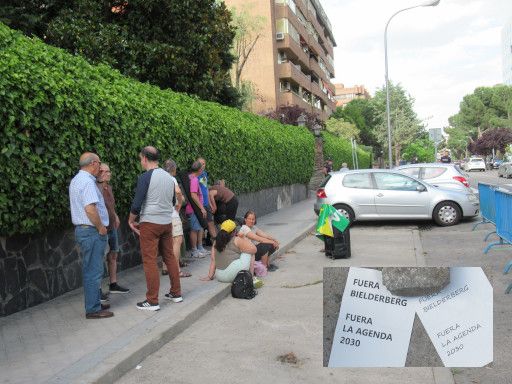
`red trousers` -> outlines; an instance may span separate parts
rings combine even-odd
[[[169,273],[170,283],[170,293],[176,296],[181,296],[181,289],[180,282],[178,258],[174,255],[173,250],[172,223],[163,225],[145,222],[141,222],[139,227],[140,231],[140,245],[144,270],[147,286],[146,299],[152,304],[156,304],[160,301],[158,298],[159,294],[160,276],[157,261],[158,253],[160,253]]]

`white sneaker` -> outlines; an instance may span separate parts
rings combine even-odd
[[[205,255],[204,254],[197,250],[191,252],[191,256],[189,256],[193,259],[200,259],[205,257]]]
[[[159,304],[152,304],[150,303],[146,300],[137,303],[137,308],[141,310],[150,311],[156,311],[160,310],[160,308]]]
[[[206,256],[210,256],[211,254],[211,252],[210,251],[205,249],[206,248],[198,248],[198,251],[202,254]]]

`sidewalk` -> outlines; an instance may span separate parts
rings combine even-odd
[[[143,312],[135,307],[136,302],[144,299],[146,288],[144,275],[141,266],[119,273],[119,282],[131,289],[129,294],[110,295],[111,310],[116,314],[113,318],[100,320],[85,320],[82,289],[75,290],[48,302],[0,319],[0,383],[33,383],[112,382],[133,367],[144,358],[157,350],[187,328],[229,294],[231,285],[214,282],[201,282],[198,278],[207,274],[209,258],[192,262],[187,269],[194,276],[181,279],[184,302],[180,303],[164,301],[163,294],[169,290],[168,276],[161,277],[160,300],[161,310],[156,312]],[[278,211],[258,218],[258,225],[262,230],[271,232],[281,243],[280,253],[284,253],[300,240],[306,236],[316,223],[316,216],[313,211],[313,199],[309,199]]]

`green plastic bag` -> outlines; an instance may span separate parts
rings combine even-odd
[[[347,228],[350,223],[348,219],[336,210],[332,205],[326,204],[322,204],[320,209],[319,216],[316,228],[316,236],[322,239],[325,236],[334,237],[333,231],[333,227],[337,229],[342,232]]]

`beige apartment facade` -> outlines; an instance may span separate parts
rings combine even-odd
[[[331,81],[334,75],[333,49],[336,45],[332,32],[331,24],[318,0],[224,0],[228,8],[234,7],[238,13],[243,10],[259,18],[261,25],[258,31],[259,36],[241,74],[241,79],[252,83],[255,89],[255,95],[251,108],[252,112],[259,113],[274,110],[280,106],[297,105],[316,115],[324,122],[335,109],[335,89]]]
[[[356,85],[353,87],[345,87],[344,84],[335,84],[335,91],[336,107],[342,107],[351,101],[355,99],[368,99],[371,97],[370,94],[363,85]]]

